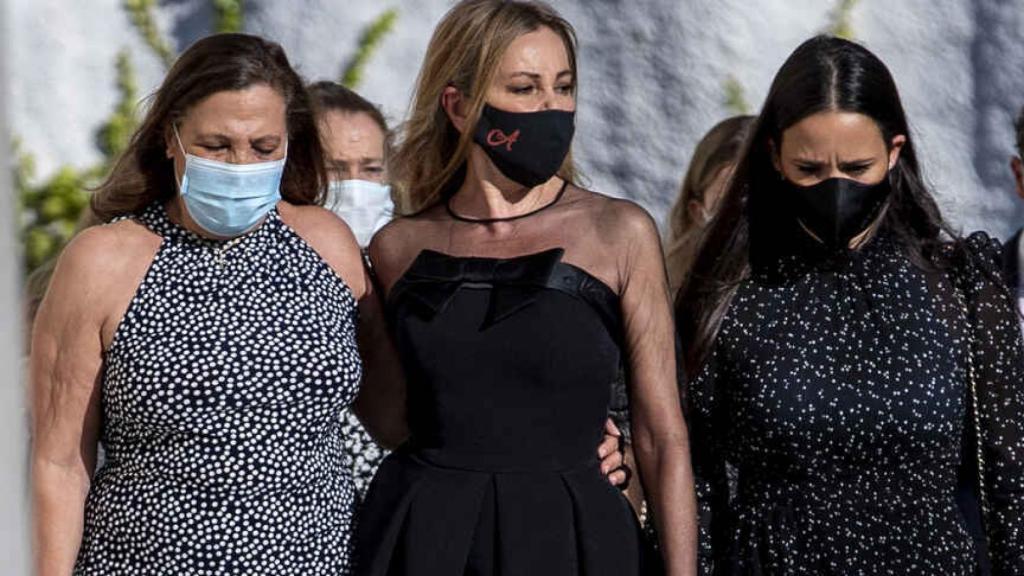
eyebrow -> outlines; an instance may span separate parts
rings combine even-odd
[[[511,74],[510,77],[526,76],[532,79],[539,79],[542,77],[541,74],[523,71],[519,71]],[[566,75],[571,76],[573,74],[571,70],[563,70],[556,75],[556,78],[561,78]]]
[[[791,161],[795,163],[814,165],[819,165],[829,163],[825,160],[820,160],[801,157],[797,157]],[[864,164],[873,162],[877,159],[872,157],[865,158],[840,161],[838,165],[851,165]]]

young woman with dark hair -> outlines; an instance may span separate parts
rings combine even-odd
[[[675,306],[684,348],[688,415],[702,520],[701,565],[706,574],[975,574],[985,539],[974,542],[955,498],[959,478],[976,478],[992,567],[998,575],[1024,574],[1024,353],[1013,305],[999,276],[999,245],[981,233],[960,240],[945,224],[923,178],[896,86],[886,66],[864,47],[838,38],[816,37],[799,46],[778,72],[722,205]]]

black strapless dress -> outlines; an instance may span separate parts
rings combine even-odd
[[[407,378],[411,440],[385,460],[370,487],[357,531],[357,573],[375,575],[423,575],[501,574],[506,575],[637,574],[650,569],[651,554],[643,554],[635,514],[621,492],[600,473],[596,451],[608,413],[610,386],[619,369],[622,329],[618,295],[583,269],[561,262],[561,248],[510,259],[456,257],[424,250],[390,292],[387,309]]]

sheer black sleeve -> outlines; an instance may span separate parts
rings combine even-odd
[[[715,390],[719,388],[720,370],[717,352],[714,351],[697,377],[688,382],[683,382],[686,420],[690,429],[690,443],[697,496],[699,525],[698,560],[699,572],[703,575],[713,575],[716,548],[723,546],[722,537],[715,535],[727,508],[729,492],[725,458],[718,445],[718,435],[720,428],[716,422],[716,415],[721,412],[715,408],[717,402]],[[681,370],[680,379],[686,379]]]
[[[988,536],[994,575],[1024,575],[1024,348],[1016,306],[1001,278],[1000,271],[1001,254],[998,243],[981,232],[966,240],[972,261],[962,276],[971,329],[971,341],[981,438],[984,491],[988,505],[984,520]]]

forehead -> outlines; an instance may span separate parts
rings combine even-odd
[[[499,75],[510,75],[517,72],[550,73],[557,74],[565,70],[570,70],[569,57],[565,43],[560,35],[550,28],[542,27],[536,30],[517,37],[508,47],[502,57],[499,67]]]
[[[323,138],[328,147],[329,152],[333,155],[344,154],[356,154],[362,157],[383,157],[385,135],[375,120],[368,114],[364,112],[351,113],[331,110],[325,113],[321,120],[321,128],[324,132]]]
[[[801,120],[784,131],[782,138],[783,153],[790,153],[815,157],[836,155],[840,156],[874,154],[887,149],[883,136],[876,122],[868,116],[859,113],[838,111],[826,111],[816,113]]]
[[[240,90],[222,91],[214,93],[201,100],[187,110],[181,124],[206,132],[220,132],[229,133],[241,130],[246,131],[254,129],[281,130],[286,122],[286,103],[282,95],[276,90],[264,84],[259,84]]]

